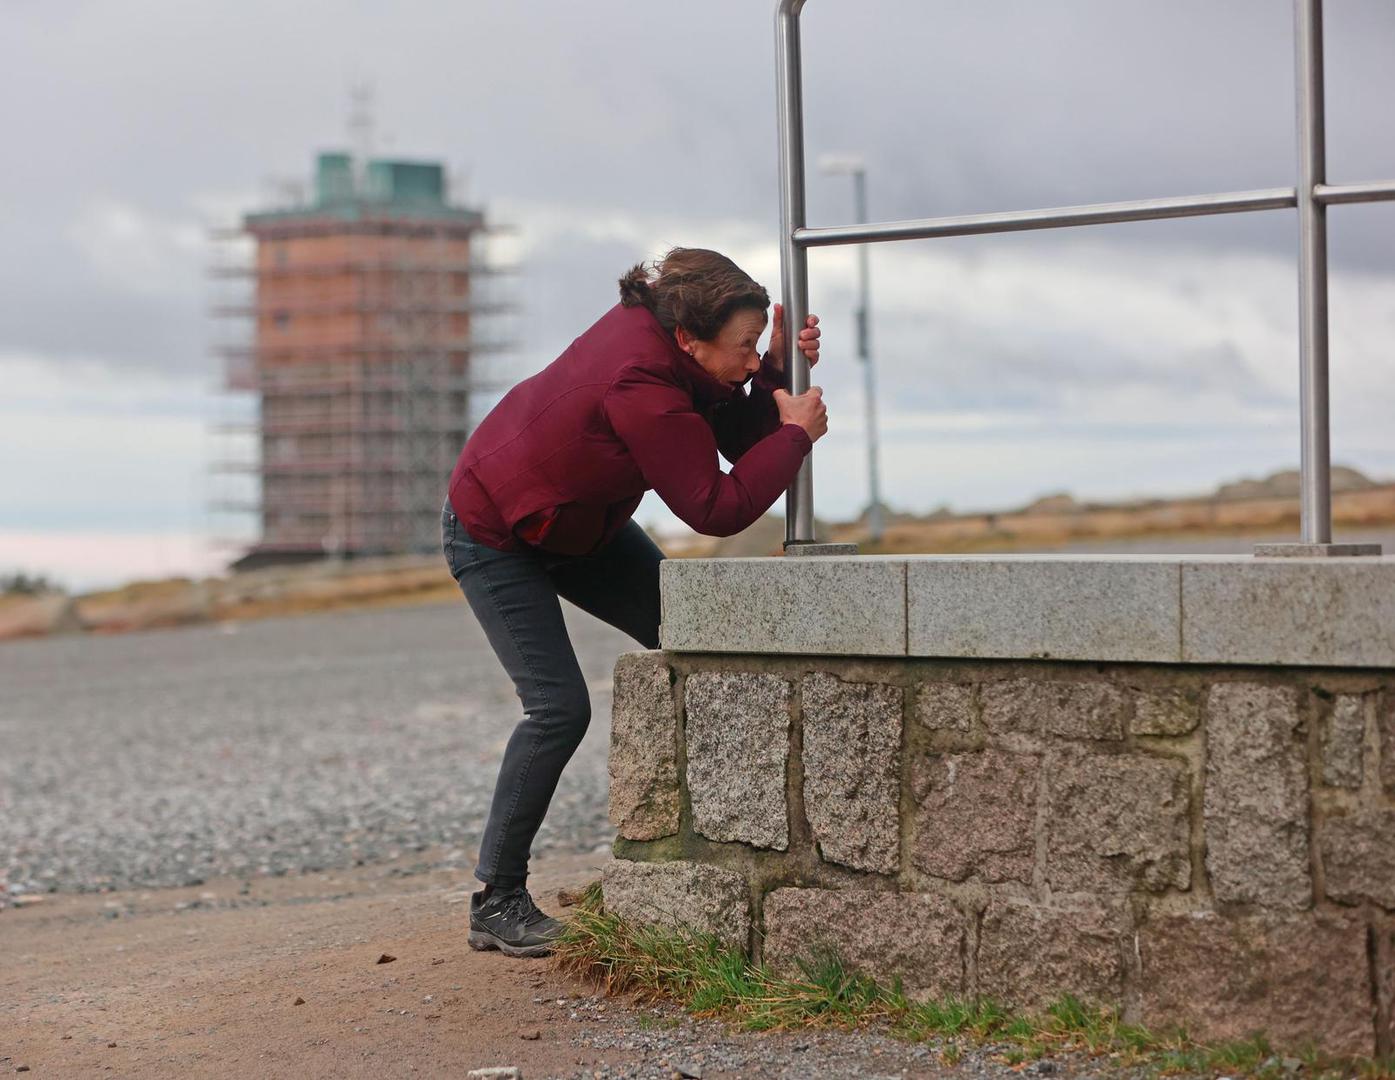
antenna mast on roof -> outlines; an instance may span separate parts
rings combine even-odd
[[[363,192],[368,162],[374,152],[374,106],[375,92],[372,80],[365,78],[353,80],[350,86],[350,105],[348,128],[352,149],[355,156],[355,186],[358,191]]]

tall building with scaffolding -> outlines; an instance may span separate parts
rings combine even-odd
[[[245,216],[239,233],[253,242],[251,261],[221,273],[251,278],[245,302],[220,306],[218,313],[241,319],[248,331],[240,343],[222,347],[228,389],[253,393],[259,407],[252,425],[258,460],[241,464],[259,478],[257,498],[242,505],[260,519],[260,540],[236,563],[241,567],[331,556],[347,557],[432,551],[439,547],[439,511],[452,465],[468,433],[475,361],[492,346],[475,332],[479,316],[499,307],[483,301],[477,281],[485,271],[479,249],[486,226],[482,212],[450,203],[441,164],[390,160],[355,161],[346,153],[319,154],[313,199]]]

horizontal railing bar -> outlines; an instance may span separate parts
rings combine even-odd
[[[1395,180],[1388,180],[1336,185],[1320,184],[1314,185],[1314,200],[1321,204],[1353,203],[1390,200],[1395,200]]]
[[[1288,208],[1298,205],[1295,188],[1275,188],[1260,190],[1056,208],[829,227],[797,228],[792,235],[796,245],[809,247],[995,233]]]

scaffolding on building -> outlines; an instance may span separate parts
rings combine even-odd
[[[495,387],[478,370],[480,358],[508,347],[503,337],[480,333],[480,322],[511,310],[498,293],[498,279],[508,271],[489,268],[480,254],[481,238],[491,230],[480,211],[449,204],[439,164],[374,160],[358,178],[348,154],[321,154],[314,203],[250,214],[223,237],[255,244],[251,260],[213,268],[213,277],[250,286],[250,296],[214,305],[214,315],[238,321],[250,330],[241,342],[220,346],[227,392],[252,395],[256,416],[223,425],[224,433],[251,436],[257,449],[253,458],[223,460],[216,469],[256,477],[257,493],[215,500],[217,510],[256,514],[261,537],[235,565],[246,566],[302,559],[430,552],[439,549],[439,514],[451,469],[470,429],[472,395]]]

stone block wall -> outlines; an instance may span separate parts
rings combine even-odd
[[[923,996],[981,994],[1028,1009],[1068,993],[1121,1008],[1126,1018],[1158,1029],[1180,1024],[1201,1039],[1226,1039],[1264,1030],[1281,1047],[1315,1043],[1335,1053],[1368,1054],[1395,1050],[1395,670],[648,653],[622,656],[616,671],[611,754],[611,816],[620,834],[603,882],[606,907],[630,919],[692,925],[718,934],[780,969],[820,944],[834,945],[853,965]]]

